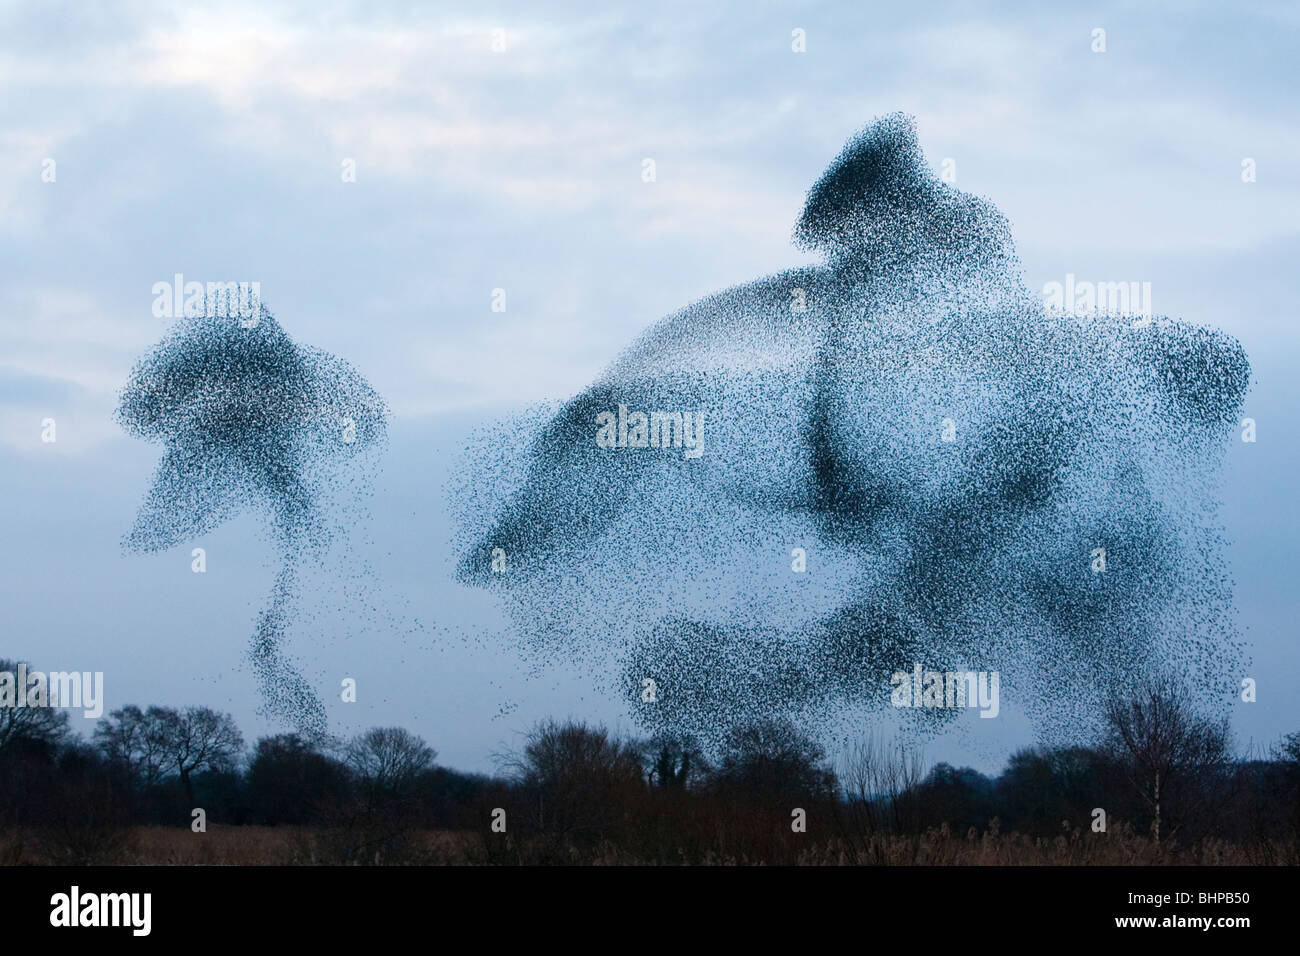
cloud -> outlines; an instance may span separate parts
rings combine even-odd
[[[1177,51],[1214,26],[1227,85],[1248,84],[1251,64],[1279,70],[1282,31],[1266,36],[1207,12],[1159,27],[1105,5],[1093,12],[1111,28],[1112,49],[1102,57],[1088,51],[1088,25],[1017,7],[973,22],[958,5],[921,19],[906,11],[812,6],[764,19],[690,5],[594,14],[576,5],[506,5],[489,16],[448,16],[404,6],[262,7],[234,2],[200,10],[157,4],[129,5],[118,15],[24,4],[7,9],[0,47],[0,80],[10,92],[0,136],[0,252],[22,260],[26,285],[101,288],[106,314],[136,314],[130,289],[177,272],[275,276],[265,295],[286,321],[338,333],[349,355],[370,354],[399,415],[448,407],[457,395],[492,394],[507,366],[513,395],[571,394],[658,303],[667,309],[708,289],[798,260],[787,243],[804,186],[869,115],[905,107],[917,114],[932,166],[952,157],[960,187],[1000,198],[1033,267],[1055,278],[1087,259],[1105,274],[1154,249],[1166,256],[1252,249],[1295,235],[1300,187],[1288,161],[1300,144],[1268,90],[1223,94]],[[505,283],[522,299],[545,302],[551,277],[568,273],[585,282],[584,308],[572,317],[533,310],[518,321],[552,327],[549,348],[516,324],[512,339],[475,320],[486,290]],[[70,351],[36,358],[35,347],[19,361],[48,371],[66,360],[76,380],[107,377]],[[360,325],[380,325],[428,359],[421,363],[370,343]],[[1248,188],[1236,175],[1243,155],[1258,158],[1261,181]],[[40,162],[49,155],[60,162],[57,185],[40,183]],[[791,53],[789,32],[796,25],[808,29],[808,53]],[[69,278],[67,262],[99,263],[99,272]],[[339,180],[344,158],[357,160],[357,184]],[[644,158],[656,160],[657,182],[640,181]],[[505,30],[506,52],[491,50],[494,29]],[[430,371],[449,379],[430,387]]]

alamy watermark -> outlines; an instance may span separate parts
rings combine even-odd
[[[98,927],[129,927],[135,937],[149,936],[151,931],[151,892],[114,893],[82,892],[78,885],[72,885],[68,893],[56,893],[51,898],[50,925],[57,928]]]
[[[152,310],[154,316],[160,318],[238,318],[246,329],[257,325],[261,310],[260,282],[213,282],[185,281],[183,273],[175,273],[171,282],[161,281],[154,284],[151,291],[154,296]]]
[[[705,412],[629,411],[628,405],[620,404],[616,413],[611,411],[600,412],[595,420],[597,426],[596,443],[599,448],[613,449],[630,448],[683,449],[685,458],[696,459],[703,455],[704,426]]]
[[[86,718],[100,718],[103,713],[103,672],[54,672],[30,671],[25,663],[19,663],[15,670],[0,670],[0,708],[46,707],[75,709],[80,708]]]
[[[1042,293],[1045,307],[1050,311],[1079,316],[1107,315],[1152,318],[1151,282],[1134,282],[1078,281],[1073,273],[1066,273],[1065,282],[1048,282],[1043,285]]]
[[[891,695],[892,706],[937,708],[980,707],[982,718],[995,718],[1000,710],[999,698],[1000,680],[998,672],[974,671],[949,672],[926,670],[918,662],[911,673],[900,671],[894,673],[890,681],[894,688]]]

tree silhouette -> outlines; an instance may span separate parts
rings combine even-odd
[[[632,744],[622,741],[602,727],[571,721],[563,723],[550,720],[538,724],[529,734],[521,753],[508,756],[501,761],[527,796],[531,823],[541,832],[554,837],[577,836],[594,839],[623,822],[632,795],[645,792],[640,755]]]
[[[112,712],[95,731],[97,741],[109,760],[124,763],[144,786],[151,786],[173,775],[179,778],[188,802],[192,805],[194,801],[192,774],[199,769],[230,770],[243,750],[243,739],[232,717],[204,707],[190,707],[182,711],[154,706],[143,712],[136,706],[128,706]]]
[[[372,804],[387,798],[399,798],[408,795],[418,777],[432,767],[437,754],[423,739],[398,726],[372,729],[354,738],[345,749],[345,763],[356,775],[365,793]]]
[[[160,707],[151,707],[147,712],[134,705],[128,705],[111,712],[94,730],[94,740],[110,763],[125,769],[135,784],[147,788],[157,785],[166,775],[164,745],[161,733]]]
[[[346,767],[315,749],[312,744],[294,733],[261,738],[257,743],[247,774],[248,797],[255,818],[266,823],[304,824],[313,821],[320,811],[339,802],[347,795],[349,784]]]
[[[770,796],[803,795],[826,797],[833,795],[836,789],[835,774],[826,763],[825,751],[815,739],[801,731],[788,719],[769,719],[742,724],[732,729],[725,738],[718,767],[712,776],[715,784],[749,794]]]
[[[643,742],[641,749],[649,783],[659,788],[669,790],[683,790],[706,775],[710,768],[700,747],[693,737],[661,734]]]
[[[66,711],[50,706],[2,706],[0,710],[0,754],[21,744],[54,750],[68,734],[68,717]],[[16,662],[0,659],[0,673],[12,674],[16,683],[18,666]]]
[[[231,769],[244,748],[243,738],[232,717],[204,707],[191,707],[181,712],[163,708],[161,715],[161,728],[164,753],[179,776],[188,801],[192,804],[194,799],[191,774],[198,769],[223,770]]]
[[[1189,690],[1167,676],[1147,680],[1129,694],[1113,697],[1106,707],[1106,749],[1153,814],[1151,833],[1157,845],[1170,818],[1169,808],[1176,807],[1179,814],[1167,831],[1171,837],[1188,818],[1205,807],[1214,791],[1214,783],[1225,774],[1229,764],[1229,732],[1226,720],[1214,720],[1204,716],[1191,704]]]

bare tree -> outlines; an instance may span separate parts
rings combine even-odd
[[[697,741],[693,737],[668,734],[660,734],[643,742],[640,746],[649,784],[665,790],[682,790],[694,785],[706,776],[710,768],[703,752]]]
[[[832,796],[836,788],[834,772],[827,764],[824,750],[815,739],[801,731],[788,719],[768,719],[741,724],[731,729],[724,740],[718,766],[713,775],[714,784],[750,795],[769,795],[805,794],[815,796]]]
[[[63,741],[67,734],[68,715],[64,710],[49,706],[12,706],[0,705],[0,754],[22,741],[35,742],[53,748]],[[0,659],[0,673],[10,674],[16,688],[18,664],[12,661]]]
[[[95,742],[110,763],[126,768],[135,782],[148,788],[157,784],[168,774],[164,764],[166,757],[160,722],[157,718],[160,708],[153,707],[146,713],[137,706],[129,705],[113,711],[97,725],[93,734]]]
[[[194,800],[191,779],[192,772],[200,769],[227,770],[233,767],[244,748],[244,741],[232,716],[203,707],[191,707],[180,713],[169,709],[150,708],[150,711],[161,710],[160,720],[162,741],[166,757],[175,768],[191,806]]]
[[[405,795],[417,778],[432,767],[437,754],[423,739],[399,727],[372,729],[354,738],[347,746],[344,753],[345,764],[355,773],[368,793],[374,797]]]
[[[1190,702],[1189,690],[1169,677],[1146,680],[1130,694],[1113,697],[1106,706],[1106,749],[1154,815],[1150,832],[1158,845],[1169,817],[1165,809],[1171,805],[1179,807],[1182,817],[1167,829],[1171,837],[1191,814],[1204,808],[1229,765],[1230,738],[1227,720],[1214,720],[1201,714]]]
[[[845,800],[835,805],[840,832],[855,861],[882,864],[889,859],[885,836],[916,831],[917,813],[916,791],[924,777],[924,761],[921,753],[873,734],[856,742],[842,761],[838,776]]]
[[[313,822],[342,802],[351,789],[348,771],[339,761],[317,750],[312,741],[291,733],[260,738],[257,742],[246,773],[247,796],[253,812],[260,822],[302,824]]]
[[[622,822],[632,794],[645,792],[641,761],[636,747],[602,728],[572,721],[561,723],[551,720],[539,723],[529,734],[522,752],[498,758],[504,770],[512,774],[528,796],[533,825],[542,832],[554,837],[596,837]]]
[[[1281,741],[1272,748],[1271,754],[1272,758],[1282,764],[1290,774],[1300,778],[1300,732],[1295,732],[1284,736]]]
[[[127,706],[111,713],[106,721],[95,729],[95,737],[101,749],[109,759],[129,767],[136,779],[149,787],[175,774],[180,780],[188,801],[193,804],[192,773],[202,769],[223,770],[231,768],[243,749],[243,739],[232,717],[203,707],[191,707],[181,712],[168,708],[154,706],[143,712],[136,706]]]
[[[349,777],[347,791],[324,801],[319,812],[326,827],[315,837],[316,852],[320,858],[343,863],[376,863],[418,859],[423,850],[418,835],[428,791],[425,784],[438,754],[423,739],[400,727],[370,728],[342,745],[339,755]]]

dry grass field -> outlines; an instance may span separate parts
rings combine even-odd
[[[1248,865],[1292,862],[1282,846],[1258,844],[1246,847],[1211,839],[1193,847],[1163,844],[1124,831],[1100,835],[1076,831],[1051,839],[993,832],[960,836],[942,828],[914,836],[879,836],[863,841],[809,839],[802,849],[786,841],[756,854],[707,850],[697,854],[656,853],[653,859],[608,841],[584,847],[546,845],[540,841],[517,843],[512,839],[469,831],[418,830],[386,835],[380,844],[353,832],[289,826],[212,826],[202,834],[179,828],[146,826],[117,831],[48,834],[12,832],[0,834],[0,865],[88,864],[95,865],[255,866],[296,865],[486,865],[491,864],[628,865],[686,863],[705,865],[785,865],[1056,866]]]

